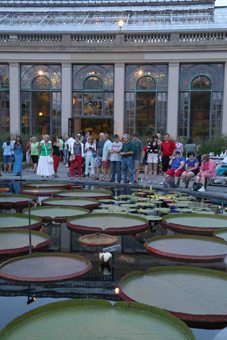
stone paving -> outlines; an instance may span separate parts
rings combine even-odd
[[[185,189],[184,184],[181,182],[179,188],[169,189],[164,188],[160,183],[163,181],[163,176],[157,176],[157,184],[147,180],[143,179],[144,175],[141,172],[140,177],[139,184],[132,185],[128,184],[121,184],[109,182],[101,181],[95,181],[91,179],[86,179],[84,178],[80,179],[76,177],[70,182],[85,185],[93,185],[105,187],[123,187],[127,186],[132,188],[139,187],[151,187],[155,189],[162,190],[170,192],[182,192],[187,193],[201,197],[210,197],[219,198],[227,201],[227,186],[217,185],[209,185],[206,192],[202,193],[192,191],[192,181],[189,185],[189,189]],[[2,176],[0,178],[0,182],[7,180],[8,181],[16,181],[20,180],[24,181],[40,181],[43,179],[31,171],[28,171],[24,168],[21,176],[14,176],[10,173],[6,173],[2,172]],[[69,177],[67,176],[68,168],[61,163],[58,170],[58,177],[51,177],[47,180],[51,182],[60,181],[70,181]]]

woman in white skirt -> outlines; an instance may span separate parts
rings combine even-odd
[[[43,177],[45,176],[48,177],[54,175],[53,159],[52,155],[53,151],[52,144],[50,140],[49,135],[45,135],[43,139],[40,143],[39,150],[40,148],[40,153],[37,170],[37,175],[39,175]]]

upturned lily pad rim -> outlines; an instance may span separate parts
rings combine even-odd
[[[162,220],[162,216],[154,215],[148,215],[138,214],[135,216],[139,216],[144,217],[150,222],[154,221],[155,222],[161,221]]]
[[[34,309],[28,312],[21,315],[5,326],[0,332],[0,337],[5,335],[23,322],[32,317],[38,316],[47,312],[55,311],[58,309],[62,309],[76,307],[74,308],[88,307],[90,306],[99,308],[103,308],[104,310],[113,308],[117,309],[126,310],[134,310],[139,312],[143,312],[152,316],[162,319],[182,332],[187,340],[196,340],[190,328],[181,320],[177,318],[170,313],[164,310],[159,308],[138,303],[122,301],[117,302],[113,304],[105,300],[91,299],[78,299],[76,300],[71,300],[54,302]]]
[[[28,203],[30,200],[31,204],[34,204],[36,200],[34,196],[30,195],[16,194],[11,194],[5,193],[7,194],[0,194],[0,198],[4,198],[4,202],[0,202],[0,207],[8,209],[16,207],[21,208],[19,207],[24,207],[28,206]],[[15,198],[21,198],[21,200],[16,202],[14,202],[10,199],[17,197]]]
[[[69,218],[67,221],[67,226],[70,230],[75,231],[79,233],[85,234],[96,233],[106,233],[112,235],[121,235],[137,233],[146,230],[149,226],[149,221],[145,218],[141,217],[134,214],[120,213],[108,212],[110,213],[95,213],[79,216],[75,218]],[[96,217],[100,217],[102,218],[106,216],[117,217],[133,219],[135,220],[141,221],[141,224],[137,226],[129,227],[119,226],[118,228],[114,228],[110,227],[105,229],[103,229],[100,227],[88,227],[81,224],[79,224],[79,220],[83,218],[90,218],[92,219]],[[72,222],[74,220],[78,221],[78,225]]]
[[[142,271],[135,271],[127,274],[122,277],[119,284],[119,295],[123,300],[133,302],[137,302],[131,298],[124,293],[123,288],[128,281],[133,278],[137,278],[144,275],[148,275],[153,273],[166,272],[185,272],[188,274],[189,272],[198,274],[203,275],[207,275],[218,278],[223,279],[227,281],[227,273],[222,271],[204,268],[199,267],[187,266],[159,266],[155,267],[151,267],[144,272]],[[203,314],[202,315],[198,314],[191,314],[178,312],[166,310],[175,316],[187,322],[192,322],[201,323],[201,322],[205,324],[210,323],[223,323],[227,322],[227,314],[222,315],[208,314],[207,315]]]
[[[113,198],[113,195],[111,191],[105,190],[90,190],[76,189],[72,189],[74,190],[62,191],[61,191],[54,196],[59,197],[74,197],[69,195],[74,192],[84,194],[86,194],[89,196],[84,195],[80,197],[80,199],[85,198],[94,198],[98,199],[101,198],[105,198],[109,199]],[[90,197],[89,192],[90,194],[93,193],[97,193],[94,195],[92,194]],[[68,195],[63,195],[66,194],[68,193],[70,194]],[[100,194],[102,195],[99,195]]]
[[[223,239],[221,235],[225,233],[227,234],[227,228],[222,228],[224,229],[219,229],[214,232],[214,237],[215,235],[218,239],[225,240],[223,241],[227,242],[225,239]]]
[[[70,183],[63,182],[57,181],[59,182],[54,181],[56,182],[37,181],[31,182],[33,181],[28,181],[24,183],[23,184],[22,188],[36,188],[40,186],[40,188],[64,188],[71,188],[74,186]]]
[[[223,261],[224,258],[227,254],[227,242],[223,240],[216,237],[203,236],[189,235],[165,235],[161,236],[157,236],[147,239],[144,244],[145,249],[149,252],[155,255],[165,258],[173,260],[181,260],[189,262],[210,262]],[[218,255],[202,255],[204,256],[188,255],[180,254],[173,251],[172,253],[163,251],[151,246],[150,247],[148,243],[153,242],[160,240],[166,240],[169,239],[188,239],[199,240],[218,243],[226,245],[226,253]]]
[[[31,237],[35,236],[39,236],[44,238],[44,240],[35,246],[32,246],[32,249],[36,251],[41,250],[45,248],[49,245],[50,241],[48,234],[38,231],[31,230]],[[0,255],[14,255],[24,253],[29,251],[29,243],[27,246],[12,248],[4,249],[0,249]],[[5,233],[10,234],[27,234],[28,238],[29,236],[29,231],[27,230],[5,230],[1,229],[0,232],[0,236],[1,238],[1,234]]]
[[[61,205],[61,203],[57,203],[57,200],[63,200],[69,202],[68,206],[73,207],[78,207],[75,204],[70,205],[70,201],[81,201],[81,200],[85,201],[89,201],[88,204],[84,205],[83,208],[92,209],[98,207],[100,204],[101,203],[97,200],[93,198],[89,198],[83,197],[85,198],[73,197],[56,197],[54,198],[48,198],[42,201],[42,205],[51,206],[60,206],[64,207],[67,205]],[[51,202],[56,202],[56,204],[51,204]],[[79,207],[81,207],[82,206],[78,206]]]
[[[1,193],[8,192],[10,191],[10,188],[6,187],[0,187],[0,193],[3,192]]]
[[[69,280],[74,278],[79,277],[85,274],[89,271],[91,270],[92,266],[91,262],[85,258],[79,255],[66,253],[52,252],[54,253],[34,253],[30,255],[27,255],[13,258],[0,264],[0,278],[8,280],[11,280],[21,282],[51,282]],[[14,275],[3,273],[1,271],[2,268],[13,262],[19,261],[24,259],[28,259],[35,258],[37,257],[62,257],[80,260],[80,261],[85,263],[87,266],[85,269],[75,273],[76,272],[65,275],[57,276],[45,278],[45,277],[38,278],[26,277],[27,276],[22,277]]]
[[[174,218],[176,219],[184,217],[197,218],[204,218],[204,214],[186,213],[188,214],[176,214],[172,215],[168,214],[167,216],[164,216],[161,222],[162,226],[171,230],[179,232],[188,233],[192,232],[196,234],[207,235],[213,235],[214,232],[221,229],[220,227],[209,227],[203,226],[205,227],[197,226],[199,227],[194,226],[186,225],[170,222],[168,222],[168,219],[172,219]],[[227,217],[225,216],[216,215],[212,214],[206,214],[206,217],[209,217],[218,220],[226,220],[226,228],[227,226]],[[225,228],[224,226],[223,229]]]
[[[118,242],[118,238],[113,235],[111,235],[104,233],[93,233],[95,234],[90,234],[86,235],[86,234],[79,237],[79,239],[78,239],[81,244],[91,247],[108,246],[112,245]],[[112,241],[108,243],[103,243],[103,242],[99,244],[95,243],[90,243],[86,241],[86,237],[88,239],[94,238],[99,236],[108,238],[107,237],[111,240],[112,238]]]
[[[26,229],[37,230],[41,228],[42,224],[42,219],[31,215],[31,219],[33,219],[37,221],[36,223],[31,224],[31,226],[29,226],[29,224],[28,215],[20,213],[16,213],[12,214],[8,213],[5,213],[0,215],[0,219],[10,217],[10,218],[15,217],[19,219],[22,218],[26,219],[27,222],[28,223],[23,226],[18,226],[0,227],[0,230],[15,230]]]
[[[62,190],[62,188],[46,187],[47,188],[41,187],[43,188],[31,187],[25,187],[27,188],[22,188],[21,193],[26,195],[26,194],[37,197],[55,196],[56,194]],[[45,190],[46,188],[46,192]]]
[[[42,219],[42,222],[46,221],[65,222],[66,222],[69,217],[77,217],[76,212],[73,214],[69,216],[58,216],[52,217],[47,214],[43,214],[43,216],[38,215],[34,215],[36,210],[40,211],[41,210],[46,211],[44,210],[49,211],[52,207],[53,209],[60,208],[61,208],[67,211],[67,210],[71,210],[75,209],[78,211],[84,212],[84,214],[88,214],[89,212],[89,210],[84,208],[78,207],[71,207],[61,206],[57,206],[51,205],[53,206],[37,206],[33,208],[31,208],[31,215],[35,217],[38,217]],[[24,214],[28,215],[29,211],[28,207],[22,210]],[[80,216],[83,215],[82,213]]]

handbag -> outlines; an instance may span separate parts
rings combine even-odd
[[[194,182],[192,187],[193,189],[193,191],[197,191],[204,185],[201,183]]]
[[[47,159],[48,164],[53,164],[54,160],[53,162],[53,157],[49,155],[48,154]]]
[[[44,142],[44,146],[47,157],[47,160],[48,164],[53,164],[54,162],[53,157],[51,155],[47,155],[47,150]]]
[[[71,162],[75,160],[75,155],[73,154],[71,154],[69,158],[70,163]]]

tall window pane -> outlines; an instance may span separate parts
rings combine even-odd
[[[87,131],[91,132],[96,138],[101,131],[112,133],[113,129],[113,92],[114,88],[113,75],[113,65],[73,65],[73,91],[72,95],[73,99],[72,104],[72,116],[73,116],[71,124],[72,128],[70,132]]]
[[[164,133],[166,129],[167,100],[168,78],[167,65],[126,65],[126,82],[125,105],[125,131],[129,133],[136,131],[142,136],[148,134],[152,134],[157,132]]]
[[[29,136],[34,135],[39,136],[44,134],[57,135],[61,134],[61,65],[21,65],[21,128],[22,134]]]
[[[205,138],[219,135],[221,131],[221,120],[223,104],[224,72],[224,64],[182,64],[180,68],[180,86],[178,126],[178,134],[184,136],[188,137],[190,136],[194,138],[199,137]]]
[[[7,65],[0,65],[0,133],[3,138],[4,138],[9,135],[10,129],[10,122],[9,101],[9,66]]]

